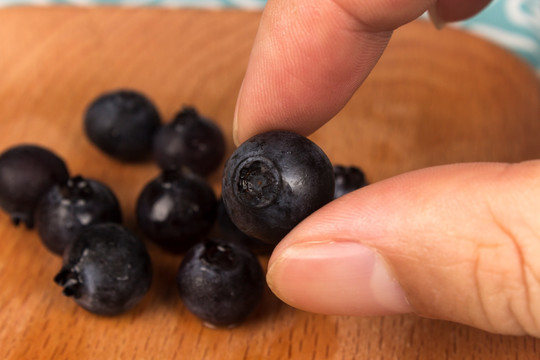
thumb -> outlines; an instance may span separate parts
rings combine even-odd
[[[338,315],[377,315],[413,312],[423,316],[462,323],[495,333],[540,336],[540,203],[540,161],[532,161],[513,165],[492,163],[448,165],[416,171],[370,185],[336,200],[308,217],[283,239],[270,259],[267,277],[270,286],[277,296],[294,307],[313,312]]]

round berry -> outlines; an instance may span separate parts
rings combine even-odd
[[[226,242],[232,242],[237,243],[250,249],[257,254],[266,255],[271,253],[276,245],[269,244],[244,233],[232,222],[224,206],[222,199],[219,200],[217,214],[217,222],[220,231],[221,239]]]
[[[91,142],[104,152],[111,156],[124,161],[137,161],[145,159],[151,154],[153,138],[161,122],[158,111],[151,101],[144,95],[138,92],[130,90],[118,90],[103,94],[93,101],[87,109],[84,118],[84,129]]]
[[[177,283],[180,296],[187,309],[211,327],[222,326],[232,327],[243,321],[259,304],[262,297],[265,283],[263,270],[256,256],[248,249],[237,244],[229,243],[218,240],[208,240],[197,244],[187,252],[181,263],[177,275]]]
[[[150,258],[143,242],[120,225],[112,223],[102,223],[83,227],[75,240],[67,247],[64,256],[62,268],[53,280],[63,288],[63,294],[72,297],[76,303],[88,311],[99,315],[116,315],[128,310],[137,304],[149,290],[152,278],[152,267]]]
[[[184,107],[176,116],[173,121],[161,127],[157,132],[154,143],[154,156],[159,166],[164,169],[179,168],[185,167],[202,176],[205,176],[217,169],[224,157],[225,151],[225,140],[221,130],[216,124],[209,119],[199,115],[195,108],[191,107]]]
[[[291,132],[281,131],[271,131],[253,137],[238,147],[226,163],[222,183],[222,197],[226,210],[234,224],[244,233],[271,244],[276,244],[295,226],[306,217],[333,199],[334,189],[334,177],[331,163],[322,150],[314,143],[305,137]]]
[[[217,202],[214,192],[208,183],[202,178],[197,175],[176,170],[166,170],[159,176],[148,183],[144,188],[138,198],[136,206],[137,221],[142,232],[152,241],[156,243],[166,250],[175,253],[184,252],[197,242],[204,238],[210,231],[216,218]]]
[[[115,195],[109,187],[99,181],[91,179],[86,179],[80,176],[75,176],[62,185],[55,185],[43,196],[36,209],[36,222],[38,233],[43,244],[53,253],[62,254],[67,245],[73,242],[79,230],[84,226],[104,222],[110,222],[121,223],[122,219],[120,205]]]
[[[0,155],[0,207],[10,215],[13,222],[16,226],[21,222],[25,223],[28,228],[32,228],[34,224],[34,214],[35,208],[42,195],[48,191],[53,185],[66,182],[69,176],[67,168],[63,160],[48,149],[34,145],[19,145],[8,149]]]
[[[334,200],[348,193],[368,185],[363,171],[359,168],[355,166],[350,166],[334,165],[333,169],[334,173],[335,181],[335,185]]]

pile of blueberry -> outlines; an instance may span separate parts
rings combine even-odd
[[[217,199],[212,188],[204,178],[218,168],[225,155],[225,139],[219,127],[192,107],[184,107],[171,122],[162,125],[158,110],[145,95],[130,89],[104,93],[90,104],[84,116],[84,130],[90,141],[105,153],[122,161],[136,161],[153,158],[162,170],[161,174],[147,183],[138,197],[135,210],[139,229],[145,237],[167,251],[184,255],[177,274],[177,285],[181,299],[187,308],[207,324],[215,326],[232,326],[242,321],[259,304],[264,288],[264,273],[255,253],[269,253],[285,234],[307,216],[334,198],[367,184],[361,171],[355,167],[333,166],[320,148],[307,138],[290,132],[274,131],[255,136],[239,146],[226,163],[223,176],[221,199]],[[121,225],[122,216],[117,197],[105,183],[78,175],[71,177],[64,161],[49,149],[30,144],[22,144],[8,149],[0,155],[0,208],[9,213],[14,224],[24,223],[28,228],[36,227],[41,241],[48,250],[63,257],[63,266],[53,280],[63,288],[63,294],[71,297],[83,308],[93,313],[104,315],[114,315],[127,311],[140,301],[150,288],[152,275],[151,260],[143,241]],[[221,230],[221,238],[211,239],[209,234],[216,220]]]

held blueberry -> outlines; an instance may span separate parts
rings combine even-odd
[[[237,243],[250,249],[256,254],[267,255],[273,251],[275,245],[269,244],[246,234],[239,230],[235,224],[231,220],[224,206],[222,198],[219,200],[217,214],[217,222],[220,236],[223,241]]]
[[[222,183],[222,196],[226,210],[234,224],[244,233],[271,244],[276,244],[295,226],[306,217],[333,199],[334,189],[334,177],[331,163],[322,150],[314,143],[305,137],[291,132],[281,131],[272,131],[253,137],[238,147],[226,163]]]
[[[48,149],[39,146],[22,144],[10,148],[0,155],[0,207],[11,215],[12,222],[16,225],[23,221],[29,229],[34,226],[34,214],[35,208],[42,195],[48,191],[53,185],[66,182],[69,176],[67,168],[63,160]]]
[[[334,165],[333,169],[334,173],[335,181],[335,187],[334,198],[336,199],[348,193],[368,185],[363,172],[359,167],[354,166],[350,166]]]
[[[43,196],[36,209],[36,226],[42,243],[53,253],[62,254],[66,246],[73,241],[80,229],[85,226],[102,222],[110,222],[121,223],[122,217],[119,203],[115,195],[107,185],[96,180],[75,176],[62,185],[55,185]]]
[[[225,151],[225,140],[221,130],[216,124],[209,119],[202,116],[192,107],[184,107],[176,116],[173,121],[161,127],[156,134],[153,148],[155,160],[162,169],[179,168],[185,167],[202,176],[208,175],[218,167],[224,157]]]
[[[111,156],[124,161],[137,161],[145,159],[151,153],[153,138],[161,122],[158,111],[151,101],[144,95],[138,92],[130,90],[118,90],[103,94],[93,101],[86,110],[84,117],[84,126],[85,132],[91,142],[104,152]]]
[[[112,223],[102,223],[83,227],[75,240],[66,248],[61,269],[54,279],[57,284],[63,287],[63,294],[72,298],[80,306],[90,312],[97,314],[110,316],[119,314],[128,310],[137,304],[149,290],[152,278],[152,267],[150,258],[143,242],[120,225]]]
[[[190,248],[193,244],[202,239],[210,232],[216,218],[217,201],[213,190],[205,180],[197,175],[177,170],[166,170],[161,175],[147,183],[138,197],[136,208],[137,221],[142,232],[152,241],[156,243],[169,252],[178,253],[183,252]]]
[[[262,268],[257,258],[249,249],[238,244],[230,243],[216,239],[201,242],[193,246],[186,254],[182,261],[177,274],[177,283],[180,296],[187,309],[202,320],[210,327],[222,326],[231,327],[239,324],[254,310],[262,298],[265,282]]]

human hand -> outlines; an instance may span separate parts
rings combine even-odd
[[[496,333],[540,335],[540,261],[540,220],[538,216],[540,193],[540,162],[533,161],[519,164],[464,164],[434,167],[405,174],[373,184],[334,201],[307,218],[282,240],[270,258],[267,277],[270,286],[277,296],[294,307],[318,313],[353,315],[375,315],[414,312],[418,315],[458,322]],[[273,129],[286,129],[307,135],[321,126],[341,109],[360,85],[377,61],[395,28],[416,18],[432,5],[434,1],[332,1],[321,3],[297,0],[270,0],[265,9],[237,106],[236,137],[238,143],[257,133]],[[435,6],[436,12],[442,21],[453,21],[473,15],[490,1],[484,0],[472,1],[440,0]]]

